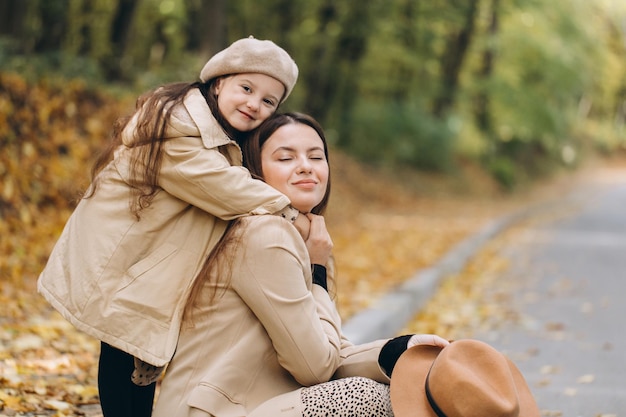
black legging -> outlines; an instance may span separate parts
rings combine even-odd
[[[99,362],[98,383],[100,402],[104,417],[151,417],[156,383],[145,386],[135,385],[131,380],[131,375],[134,369],[134,360],[133,356],[101,341],[101,349]]]

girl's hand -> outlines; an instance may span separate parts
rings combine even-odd
[[[333,245],[332,240],[327,230],[323,216],[315,215],[310,213],[305,216],[310,220],[310,230],[308,236],[305,240],[306,245],[309,252],[311,264],[327,265],[329,259],[332,251]]]
[[[430,334],[415,334],[408,340],[407,345],[407,349],[417,345],[428,345],[435,346],[443,348],[450,344],[449,341],[439,336]]]
[[[310,232],[311,222],[307,216],[301,213],[300,212],[293,223],[296,228],[302,237],[305,242],[308,238]]]

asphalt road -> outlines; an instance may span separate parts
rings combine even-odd
[[[511,265],[497,284],[514,288],[511,308],[518,313],[513,319],[504,319],[500,328],[475,335],[503,351],[516,362],[526,377],[544,416],[567,417],[626,417],[626,171],[614,171],[595,179],[579,191],[571,201],[563,195],[562,213],[555,212],[525,229],[517,240],[502,248],[502,255],[509,259]]]

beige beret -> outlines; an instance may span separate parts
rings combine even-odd
[[[272,77],[280,81],[285,87],[285,93],[283,101],[289,96],[295,85],[298,75],[298,67],[288,53],[273,42],[268,40],[259,40],[252,37],[237,40],[225,49],[214,55],[204,66],[200,74],[200,81],[205,82],[219,76],[243,73],[261,73]]]

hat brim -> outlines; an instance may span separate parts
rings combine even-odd
[[[529,387],[524,377],[521,372],[513,362],[507,357],[505,358],[507,362],[517,389],[519,404],[519,417],[540,417],[541,413]]]
[[[443,348],[427,345],[417,345],[405,351],[400,357],[396,363],[393,370],[390,381],[390,394],[393,412],[395,417],[438,417],[430,406],[426,397],[425,388],[426,377],[434,361]]]

